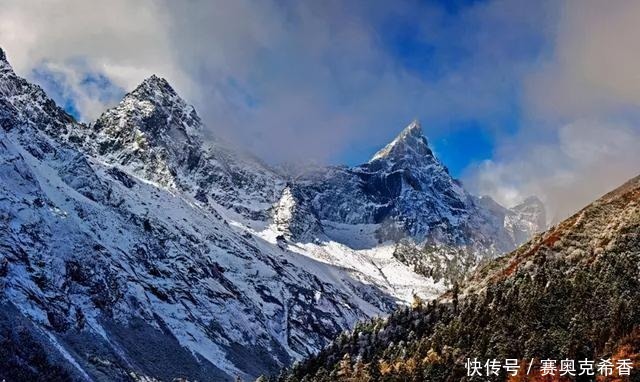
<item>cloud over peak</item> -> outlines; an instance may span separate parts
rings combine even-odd
[[[437,154],[463,150],[465,155],[441,155],[458,158],[454,168],[467,168],[463,178],[479,193],[488,193],[506,204],[536,193],[563,216],[640,171],[638,155],[630,149],[638,141],[640,78],[635,72],[640,65],[639,32],[640,6],[632,2],[568,1],[492,1],[449,3],[409,1],[392,4],[380,1],[325,2],[261,1],[131,1],[88,2],[80,0],[1,0],[0,40],[17,72],[41,84],[60,103],[83,120],[92,120],[154,72],[167,79],[179,94],[195,106],[212,133],[238,143],[271,162],[363,162],[390,140],[409,119],[420,118]],[[454,138],[466,145],[462,148],[445,144]],[[475,142],[458,138],[464,135],[484,138]],[[566,197],[575,188],[577,197]]]

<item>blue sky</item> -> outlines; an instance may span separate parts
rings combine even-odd
[[[535,193],[562,217],[639,172],[640,118],[640,79],[636,74],[640,63],[640,3],[585,0],[384,1],[196,0],[185,2],[158,0],[90,2],[79,0],[54,0],[47,2],[4,0],[0,26],[0,42],[18,73],[41,84],[62,105],[83,121],[91,121],[152,73],[166,78],[186,100],[194,105],[207,124],[208,133],[244,148],[273,163],[285,161],[356,164],[366,161],[414,119],[419,119],[431,145],[444,163],[475,194],[489,194],[507,206]]]
[[[412,3],[406,11],[386,14],[378,19],[373,19],[380,46],[400,69],[409,73],[425,86],[436,84],[443,78],[454,75],[464,76],[474,71],[468,67],[491,65],[490,60],[482,54],[483,46],[473,44],[473,37],[475,33],[490,34],[506,32],[498,29],[493,30],[481,22],[469,17],[467,11],[482,5],[487,1],[426,1]],[[472,114],[459,116],[455,112],[433,118],[427,108],[416,108],[414,117],[422,121],[431,144],[443,162],[447,165],[454,176],[461,176],[468,165],[492,158],[497,134],[502,137],[517,134],[520,124],[518,99],[519,95],[518,78],[509,70],[488,89],[494,99],[491,112],[476,116]],[[500,55],[508,55],[509,65],[525,65],[542,57],[549,44],[545,30],[526,30],[514,32],[518,38],[493,48],[501,50]],[[338,157],[338,161],[354,164],[363,162],[379,145],[370,147],[365,143],[360,147],[352,147]],[[398,130],[399,126],[390,126],[386,135],[391,136]],[[434,25],[424,26],[425,18]],[[551,17],[549,13],[540,12],[544,16]]]
[[[230,70],[226,73],[202,51],[189,52],[188,76],[206,86],[183,95],[198,108],[218,133],[227,134],[229,139],[252,144],[252,149],[269,161],[305,160],[354,165],[364,162],[414,118],[421,120],[432,146],[454,176],[461,176],[471,164],[492,158],[496,137],[517,133],[520,122],[518,117],[519,67],[537,59],[548,42],[544,30],[528,27],[506,31],[510,16],[494,14],[488,1],[404,1],[393,5],[383,2],[329,2],[326,7],[316,6],[303,7],[294,2],[273,2],[277,18],[284,22],[284,30],[267,31],[281,36],[260,45],[250,38],[247,60],[259,62],[241,71]],[[93,119],[101,106],[114,104],[127,91],[87,63],[91,58],[78,53],[67,60],[66,68],[48,59],[33,68],[31,74],[64,108],[81,120]],[[310,99],[302,107],[315,114],[313,124],[309,125],[306,116],[287,116],[285,111],[273,112],[269,100],[289,91],[283,98],[302,94]],[[339,118],[335,131],[342,141],[317,136],[326,128],[331,135],[332,118]],[[533,18],[547,17],[549,12],[542,7],[531,14]],[[386,77],[395,84],[378,86],[378,77]],[[505,66],[502,75],[495,76],[493,64]],[[159,73],[166,76],[180,90],[180,83],[168,73]],[[181,10],[191,16],[200,8]],[[218,104],[212,105],[202,101],[217,98]],[[290,146],[300,146],[301,150],[289,153]],[[233,50],[231,54],[233,60],[243,55]],[[280,129],[288,121],[297,127]],[[513,39],[503,39],[503,33],[513,34]],[[291,134],[298,137],[298,142],[289,142]],[[207,38],[216,38],[214,31],[205,30],[211,35]],[[317,32],[323,36],[314,43]],[[277,147],[280,141],[287,142],[283,147]],[[272,22],[258,19],[257,24]],[[480,37],[490,42],[486,47]],[[363,73],[360,80],[354,73]]]

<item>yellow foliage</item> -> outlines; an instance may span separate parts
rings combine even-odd
[[[417,363],[415,359],[414,358],[410,358],[405,362],[405,366],[404,367],[406,371],[408,374],[412,374],[416,371],[417,367]]]
[[[438,354],[437,352],[432,349],[431,349],[427,352],[427,356],[422,360],[423,365],[429,364],[441,363],[442,359]]]
[[[378,368],[381,375],[387,375],[391,373],[392,371],[392,367],[390,363],[384,360],[380,360],[379,363]]]
[[[412,309],[416,310],[421,309],[422,309],[424,305],[424,301],[416,294],[413,294]]]

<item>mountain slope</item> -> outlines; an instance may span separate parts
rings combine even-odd
[[[194,197],[205,206],[211,201],[224,206],[250,218],[265,219],[269,216],[266,211],[276,202],[284,184],[278,175],[258,160],[248,155],[242,155],[227,147],[226,143],[204,138],[204,126],[194,108],[186,103],[165,80],[154,75],[145,80],[134,90],[125,96],[118,105],[102,114],[90,128],[77,130],[80,135],[86,135],[78,140],[89,153],[107,163],[116,165],[137,176],[165,187],[173,188]]]
[[[16,76],[0,49],[0,256],[0,328],[6,348],[17,349],[32,343],[22,352],[0,354],[0,359],[12,365],[6,380],[29,379],[35,371],[50,368],[55,375],[73,380],[169,380],[180,377],[199,380],[228,380],[240,375],[245,379],[276,370],[319,350],[338,334],[364,319],[385,315],[417,294],[430,299],[445,290],[445,282],[418,273],[396,256],[397,237],[468,247],[467,255],[474,258],[500,253],[494,235],[508,237],[499,218],[495,226],[433,156],[419,128],[411,127],[379,157],[366,164],[348,170],[326,169],[324,182],[313,178],[288,179],[251,156],[240,153],[219,140],[204,137],[205,126],[193,108],[163,79],[152,75],[90,126],[76,121],[48,98],[41,88]],[[350,203],[359,210],[344,214]],[[385,194],[383,184],[396,191]],[[460,227],[473,229],[468,236]]]
[[[630,359],[635,365],[630,381],[639,379],[640,354],[640,176],[588,206],[570,218],[530,241],[509,255],[492,261],[477,272],[473,278],[459,289],[455,289],[432,303],[417,302],[413,308],[400,309],[386,320],[376,320],[361,324],[348,335],[341,336],[318,355],[305,361],[277,379],[283,381],[404,381],[408,380],[451,381],[471,380],[464,366],[465,358],[476,358],[482,360],[516,358],[523,360],[538,359]],[[487,377],[483,380],[507,380],[506,370],[502,369],[498,376]],[[533,376],[540,377],[539,369],[534,368]]]
[[[528,220],[536,217],[534,210],[544,217],[544,207],[538,204],[531,208],[532,212],[528,214],[506,209],[494,202],[489,204],[487,199],[479,199],[469,194],[432,152],[418,122],[414,120],[395,139],[373,156],[369,162],[355,167],[337,167],[321,168],[298,176],[294,181],[297,188],[299,202],[309,206],[320,221],[324,232],[330,239],[348,243],[351,247],[368,248],[387,242],[395,243],[394,257],[423,275],[448,284],[458,281],[481,262],[511,250],[541,228]],[[365,225],[370,235],[356,235],[346,238],[342,231],[345,226]]]
[[[40,88],[18,77],[4,59],[0,64],[0,178],[0,262],[1,302],[3,306],[2,327],[12,328],[16,322],[25,323],[17,333],[2,331],[6,348],[21,348],[22,344],[37,343],[20,353],[2,355],[13,368],[0,374],[13,381],[48,366],[73,380],[129,380],[150,377],[167,380],[182,376],[200,380],[231,380],[237,375],[247,378],[290,364],[293,360],[315,352],[338,333],[365,318],[386,314],[415,290],[428,295],[437,293],[431,282],[394,260],[388,250],[376,251],[375,259],[334,242],[301,244],[277,240],[279,230],[271,219],[272,205],[277,202],[285,182],[262,164],[233,152],[218,143],[201,140],[199,118],[162,79],[152,77],[91,126],[81,125],[54,104]]]

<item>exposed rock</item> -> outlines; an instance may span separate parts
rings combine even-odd
[[[449,269],[442,262],[430,278],[421,276],[392,256],[394,240],[405,239],[437,249],[430,261],[443,261],[444,245],[472,261],[490,256],[513,244],[495,235],[505,228],[492,226],[482,211],[432,154],[418,124],[413,124],[368,163],[354,168],[329,168],[291,181],[254,158],[203,137],[204,126],[197,114],[162,78],[150,77],[91,125],[80,124],[49,99],[41,88],[17,77],[6,60],[0,60],[0,269],[2,299],[15,308],[15,315],[30,323],[29,335],[49,351],[52,360],[31,365],[29,355],[19,355],[26,369],[36,370],[51,363],[61,366],[60,374],[75,380],[171,379],[185,376],[199,380],[229,380],[239,375],[246,379],[274,371],[319,350],[340,332],[350,328],[358,321],[388,313],[415,292],[434,297],[444,285],[432,282]],[[35,347],[32,355],[39,357],[42,352]]]

